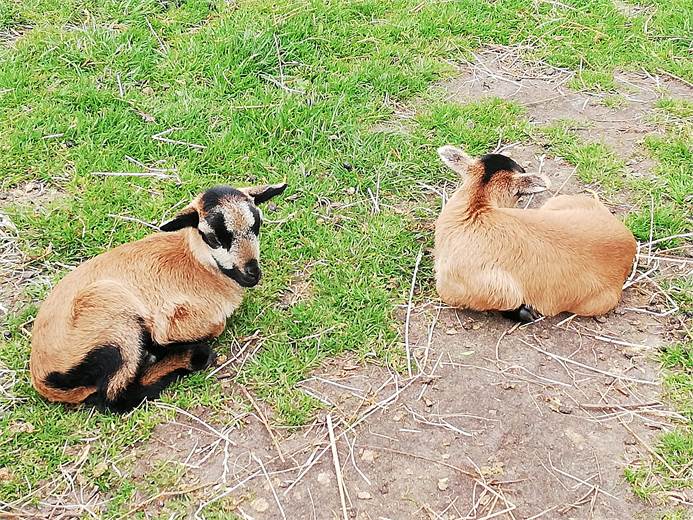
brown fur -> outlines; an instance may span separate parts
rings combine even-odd
[[[606,207],[593,197],[564,195],[550,199],[539,209],[519,209],[511,207],[517,200],[517,182],[526,182],[528,175],[513,179],[513,172],[498,171],[487,184],[482,183],[483,165],[478,161],[461,161],[456,165],[444,158],[445,162],[459,172],[468,165],[466,180],[447,203],[436,223],[434,252],[437,290],[441,298],[450,305],[478,310],[513,310],[525,304],[548,316],[569,312],[587,316],[604,314],[617,305],[636,252],[636,243],[631,233]]]
[[[166,358],[143,369],[147,355],[147,341],[158,348],[174,344],[192,344],[218,337],[223,332],[226,320],[241,304],[244,288],[221,271],[196,224],[187,224],[176,232],[153,234],[141,240],[119,246],[82,264],[62,279],[43,303],[34,324],[30,362],[31,380],[38,392],[50,401],[80,403],[98,391],[105,392],[105,400],[115,400],[122,397],[137,380],[147,385],[178,369],[187,367],[192,352],[166,354]],[[54,387],[46,381],[51,373],[67,374],[98,349],[105,347],[117,347],[121,361],[117,369],[108,379],[106,389],[100,389],[95,386],[80,386],[68,389]],[[258,259],[257,244],[243,228],[239,228],[242,232],[232,258],[241,266]],[[199,196],[176,219],[204,211]],[[252,193],[237,195],[252,203]],[[240,226],[242,210],[237,210],[239,222],[233,221]]]
[[[143,318],[154,341],[162,345],[216,337],[223,331],[226,319],[241,303],[243,292],[239,285],[199,259],[205,257],[206,248],[195,229],[189,228],[173,233],[152,235],[136,242],[125,244],[84,263],[64,278],[42,305],[32,333],[31,372],[34,385],[50,401],[81,402],[88,393],[83,387],[68,391],[57,390],[43,384],[44,377],[51,371],[65,372],[79,363],[90,350],[105,344],[119,344],[125,365],[111,380],[108,393],[114,396],[132,380],[140,358],[139,340],[140,330],[137,317]]]

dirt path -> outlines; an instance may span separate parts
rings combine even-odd
[[[511,509],[515,518],[530,518],[543,512],[545,518],[629,518],[649,508],[633,497],[623,479],[623,469],[630,460],[646,455],[646,446],[671,415],[658,401],[657,373],[647,358],[660,342],[666,325],[637,313],[619,311],[605,323],[580,318],[558,326],[559,317],[509,332],[512,324],[496,316],[464,312],[429,305],[415,311],[410,327],[411,350],[421,369],[411,378],[399,378],[376,366],[350,366],[350,359],[335,360],[305,383],[312,393],[333,405],[338,453],[347,494],[347,507],[351,518],[486,518],[491,514]],[[259,467],[252,457],[262,458],[269,473],[317,462],[294,484],[300,469],[275,474],[268,480],[259,476],[233,497],[246,499],[239,507],[254,518],[281,518],[272,490],[276,492],[287,518],[339,518],[341,509],[333,461],[323,415],[311,427],[290,436],[279,443],[286,462],[281,463],[269,436],[255,416],[231,438],[236,442],[227,458],[218,436],[197,431],[200,425],[181,416],[178,423],[160,426],[153,442],[143,449],[150,461],[138,469],[145,475],[159,460],[188,461],[190,482],[232,483]],[[623,305],[643,304],[633,290]],[[345,434],[344,426],[365,417]]]

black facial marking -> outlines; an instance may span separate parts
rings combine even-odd
[[[251,228],[252,233],[256,236],[260,235],[261,218],[259,210],[255,207],[251,206],[250,209],[254,219],[253,224]]]
[[[209,189],[202,195],[202,202],[204,213],[208,213],[220,205],[220,201],[224,198],[237,196],[235,197],[245,198],[244,194],[238,190],[232,187],[223,185],[219,185]]]
[[[216,239],[219,245],[227,250],[230,249],[235,235],[228,229],[223,214],[219,211],[215,211],[206,218],[207,223],[209,224]]]
[[[482,183],[487,184],[496,172],[501,171],[507,171],[525,173],[525,170],[520,165],[510,158],[501,154],[489,154],[482,156],[480,160],[484,167],[484,173],[482,179]]]
[[[200,235],[202,239],[209,247],[213,249],[217,249],[221,247],[220,243],[213,234],[209,233],[205,233],[198,230]]]

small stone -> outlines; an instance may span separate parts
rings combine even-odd
[[[353,165],[347,162],[345,162],[342,164],[343,168],[347,171],[349,171],[353,170]]]
[[[155,117],[148,113],[141,111],[137,111],[137,114],[146,122],[151,123],[156,122]]]
[[[99,462],[94,468],[92,472],[92,476],[95,478],[98,478],[105,474],[108,470],[108,466],[106,462]]]
[[[365,500],[371,500],[372,498],[371,494],[369,492],[365,491],[359,491],[357,494],[358,499]]]
[[[449,460],[450,458],[450,454],[445,453],[447,454],[442,454],[441,457],[443,460]]]
[[[375,452],[371,450],[367,449],[364,449],[362,454],[361,455],[361,459],[366,462],[373,462],[375,458]]]
[[[481,466],[480,470],[482,475],[486,477],[496,477],[504,475],[504,463],[499,461],[491,461],[490,460],[491,464],[487,466]]]
[[[449,485],[449,478],[446,477],[438,480],[437,486],[440,491],[445,491],[448,489]]]
[[[228,359],[226,355],[218,355],[216,359],[216,366],[220,366],[224,364]]]
[[[496,416],[497,414],[497,410],[493,409],[491,409],[488,411],[489,415]]]
[[[316,223],[321,225],[325,223],[325,219],[321,217],[319,217],[316,219]]]
[[[269,504],[267,500],[261,497],[256,499],[251,503],[251,506],[255,511],[260,512],[264,512],[268,510],[269,508]]]
[[[434,403],[430,400],[427,398],[425,398],[424,401],[426,406],[428,407],[432,407]]]
[[[147,86],[142,89],[143,94],[150,96],[154,94],[154,90],[151,87]]]
[[[349,195],[354,195],[356,193],[356,189],[354,187],[350,187],[346,189],[346,193]]]
[[[604,316],[596,316],[593,318],[596,322],[601,323],[605,323],[607,322],[607,318]]]
[[[472,330],[479,330],[481,328],[481,324],[477,322],[474,322],[472,325]]]
[[[278,208],[278,206],[273,202],[269,202],[268,206],[267,204],[267,209],[272,212],[276,212]]]
[[[317,481],[322,485],[326,486],[330,484],[331,479],[329,474],[325,472],[320,472],[317,477]]]
[[[560,405],[558,408],[559,413],[566,414],[572,414],[572,408],[569,407],[564,405]]]
[[[395,422],[401,422],[404,417],[404,413],[402,411],[398,411],[392,416],[392,420]]]
[[[502,383],[501,388],[504,390],[510,390],[515,388],[516,386],[513,384],[505,382],[506,383]]]
[[[628,438],[624,440],[624,444],[629,446],[636,445],[636,440],[631,438]]]
[[[472,329],[474,324],[473,320],[469,320],[471,321],[465,321],[462,325],[462,327],[466,330],[470,330]]]
[[[5,481],[9,481],[13,479],[13,476],[11,472],[8,468],[4,467],[0,469],[0,482]]]
[[[9,426],[9,430],[14,433],[31,433],[35,431],[35,426],[31,423],[22,421],[18,421],[13,423]]]

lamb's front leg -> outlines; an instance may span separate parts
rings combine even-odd
[[[225,328],[226,320],[220,309],[211,309],[191,303],[170,304],[160,310],[154,317],[152,328],[152,340],[166,349],[166,345],[193,343],[213,339],[221,335]]]

